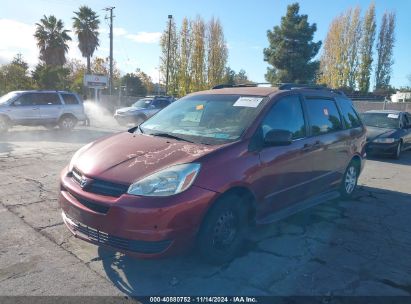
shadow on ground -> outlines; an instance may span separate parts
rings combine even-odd
[[[407,150],[402,152],[400,159],[393,159],[392,157],[379,155],[367,155],[367,159],[375,161],[378,161],[388,163],[404,165],[411,165],[411,150]]]
[[[252,231],[241,256],[228,264],[220,266],[207,265],[194,254],[158,260],[142,260],[130,258],[119,253],[109,254],[105,249],[99,248],[99,254],[107,277],[124,293],[131,296],[154,295],[327,295],[411,295],[411,259],[411,227],[408,222],[411,211],[411,194],[366,187],[361,187],[354,198],[348,201],[334,200],[302,212],[279,222],[257,228]]]

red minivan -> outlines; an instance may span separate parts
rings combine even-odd
[[[178,100],[139,126],[124,132],[102,138],[83,147],[75,153],[69,164],[62,172],[59,200],[64,221],[70,231],[80,239],[138,257],[159,257],[186,250],[195,245],[202,256],[210,262],[221,263],[231,260],[240,250],[248,227],[278,220],[304,209],[339,196],[350,197],[356,187],[358,177],[364,165],[366,131],[351,102],[343,93],[322,87],[285,84],[278,87],[260,87],[256,85],[218,86],[211,90],[194,93]]]

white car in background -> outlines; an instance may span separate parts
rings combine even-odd
[[[69,131],[74,128],[79,121],[86,121],[87,117],[85,113],[83,103],[81,99],[77,94],[65,91],[44,91],[39,90],[35,91],[13,91],[0,97],[0,133],[7,132],[8,129],[14,125],[36,126],[40,125],[45,127],[51,129],[58,125],[60,129]]]

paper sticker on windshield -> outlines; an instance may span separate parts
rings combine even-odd
[[[204,105],[202,104],[196,106],[196,110],[203,110],[204,109]]]
[[[388,114],[388,118],[391,118],[396,119],[400,116],[397,114]]]
[[[260,103],[263,99],[264,98],[256,97],[240,97],[233,105],[233,106],[242,107],[249,107],[256,108]]]
[[[325,116],[329,116],[329,112],[327,108],[323,108],[323,112]]]

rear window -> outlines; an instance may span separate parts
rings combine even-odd
[[[73,94],[61,94],[63,98],[65,104],[71,105],[75,104],[79,104],[79,103],[75,95]]]
[[[337,131],[342,129],[342,124],[340,116],[336,105],[334,101],[329,99],[312,98],[308,98],[306,101],[307,107],[307,111],[310,123],[311,135],[319,135]]]
[[[339,98],[336,99],[341,112],[346,128],[354,128],[359,127],[361,126],[361,122],[359,117],[355,110],[353,105],[351,101],[347,99]]]

